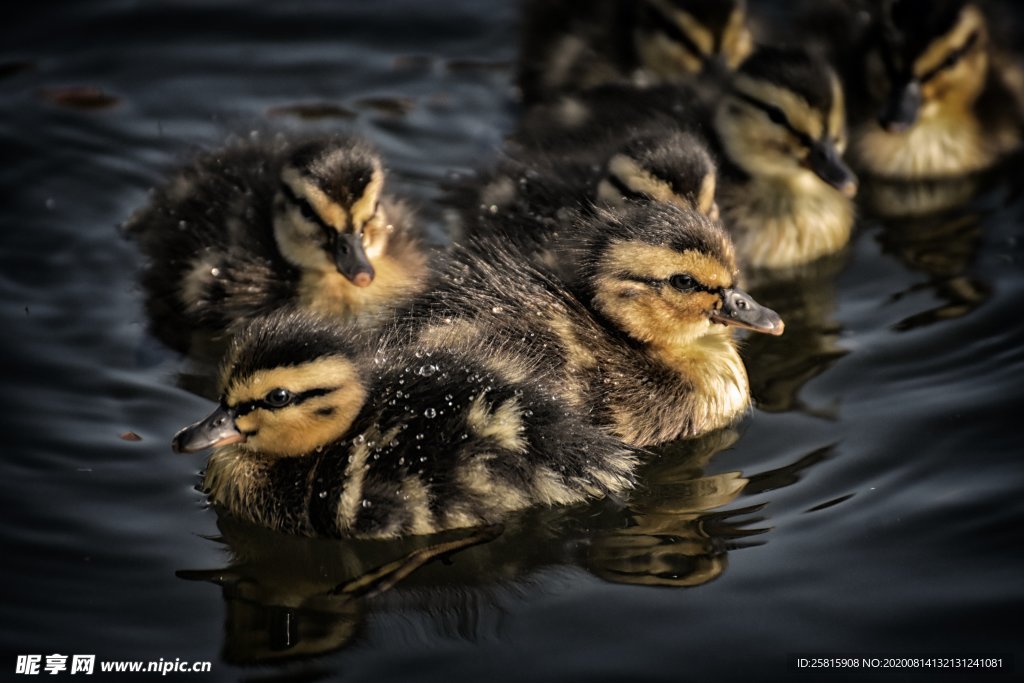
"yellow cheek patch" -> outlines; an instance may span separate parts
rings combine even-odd
[[[722,42],[721,53],[724,57],[727,65],[734,69],[750,54],[753,48],[753,37],[746,25],[746,15],[743,7],[738,6],[732,12],[722,36]]]
[[[359,386],[358,375],[353,364],[344,358],[328,357],[295,366],[284,366],[271,369],[258,371],[243,382],[233,383],[229,386],[225,397],[228,405],[232,407],[253,401],[261,400],[271,391],[278,388],[284,388],[296,395],[310,389]]]
[[[716,177],[714,173],[708,173],[702,180],[698,198],[698,210],[702,213],[711,217],[717,220],[717,208],[715,204],[716,181]]]
[[[690,202],[676,194],[668,183],[652,175],[637,164],[634,160],[623,154],[617,154],[609,161],[609,174],[615,177],[632,192],[646,195],[656,201],[671,203],[688,208],[694,208]],[[621,196],[610,183],[603,181],[599,187],[599,199],[615,205],[622,205]]]
[[[707,255],[691,250],[680,252],[667,247],[629,242],[612,245],[603,261],[602,272],[612,277],[620,273],[624,273],[659,280],[666,280],[675,274],[689,274],[705,286],[713,288],[731,286],[733,282],[733,272],[717,260]]]
[[[845,103],[843,89],[839,79],[833,75],[831,78],[832,102],[832,108],[828,115],[827,124],[829,137],[837,142],[837,148],[841,152],[845,149],[846,141]]]
[[[681,11],[670,11],[670,13],[676,23],[691,40],[700,50],[703,55],[709,55],[713,52],[714,46],[714,37],[703,25],[688,13]],[[664,8],[665,3],[659,3]]]
[[[366,186],[361,196],[355,200],[350,209],[353,223],[357,230],[366,225],[374,215],[384,182],[384,174],[380,168],[374,170],[371,180]]]
[[[343,232],[348,223],[348,214],[343,207],[331,199],[313,182],[304,177],[295,169],[289,168],[282,171],[282,179],[297,197],[305,199],[324,222]]]
[[[914,61],[913,72],[916,77],[920,77],[928,73],[944,61],[949,54],[965,45],[971,34],[976,31],[984,33],[985,24],[983,15],[974,5],[968,5],[962,10],[957,23],[951,31],[932,42],[924,52]]]
[[[821,138],[823,131],[822,115],[809,105],[803,98],[787,89],[778,87],[769,83],[755,80],[741,75],[736,78],[736,87],[738,91],[762,102],[773,104],[782,110],[790,124],[797,130],[805,133],[816,140]]]

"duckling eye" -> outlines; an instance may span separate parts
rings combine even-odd
[[[310,222],[318,224],[320,223],[319,217],[312,208],[308,202],[300,199],[297,204],[301,214],[304,218]]]
[[[784,113],[780,108],[773,106],[769,106],[766,110],[770,121],[778,125],[786,125],[788,122],[787,118]]]
[[[266,395],[264,401],[272,407],[281,407],[285,406],[293,400],[293,394],[284,388],[275,388]]]
[[[669,280],[669,284],[674,288],[681,291],[691,291],[697,288],[698,284],[691,275],[684,274],[678,274],[672,276]]]

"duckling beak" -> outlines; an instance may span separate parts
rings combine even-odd
[[[784,330],[784,323],[779,315],[774,311],[758,303],[747,293],[738,289],[727,288],[722,290],[722,306],[711,313],[711,321],[729,326],[734,326],[776,336],[781,335]]]
[[[234,422],[234,418],[228,410],[221,406],[206,418],[181,430],[173,437],[171,446],[173,451],[179,453],[190,453],[213,447],[217,447],[245,441],[245,437],[237,428]]]
[[[911,81],[899,87],[893,89],[887,102],[879,115],[879,123],[887,132],[894,133],[904,132],[913,126],[917,119],[922,102],[922,95],[920,83],[915,80]]]
[[[335,253],[335,261],[338,271],[352,283],[360,287],[366,287],[372,284],[375,275],[375,271],[367,255],[360,235],[352,233],[340,233],[337,238]]]
[[[854,173],[842,160],[840,154],[832,143],[820,141],[812,146],[806,161],[806,166],[824,181],[841,192],[845,197],[852,198],[857,194],[858,182]]]

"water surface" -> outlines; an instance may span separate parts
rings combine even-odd
[[[190,365],[148,336],[136,282],[139,258],[115,227],[146,202],[147,192],[194,149],[223,143],[230,136],[279,129],[355,130],[377,143],[390,169],[393,188],[417,201],[435,239],[444,240],[438,183],[492,157],[517,115],[511,81],[517,43],[515,3],[329,2],[110,2],[23,6],[8,21],[0,53],[0,185],[0,319],[3,351],[2,570],[4,668],[19,654],[94,653],[99,659],[210,660],[214,670],[202,680],[776,680],[793,676],[792,654],[1022,654],[1019,615],[1024,603],[1020,538],[1024,485],[1017,426],[1024,369],[1021,163],[1014,163],[979,184],[969,204],[929,220],[862,220],[849,252],[781,282],[758,282],[757,293],[788,319],[784,337],[750,339],[745,349],[759,407],[734,430],[667,448],[644,469],[645,487],[629,500],[521,515],[496,539],[428,565],[392,589],[368,598],[338,600],[332,589],[425,545],[423,539],[363,544],[288,538],[220,517],[195,489],[202,460],[170,453],[170,435],[209,410],[209,402],[181,387]]]

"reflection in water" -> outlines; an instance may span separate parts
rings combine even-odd
[[[932,216],[954,210],[967,204],[975,195],[980,186],[981,178],[978,174],[956,178],[910,181],[901,181],[868,177],[863,179],[858,200],[862,208],[870,215],[886,221],[911,219],[917,217]]]
[[[790,269],[755,271],[748,274],[749,290],[758,301],[778,312],[786,324],[785,334],[780,337],[765,338],[769,335],[752,335],[744,341],[741,352],[747,365],[753,399],[759,408],[767,412],[782,412],[795,410],[826,419],[835,419],[835,406],[807,406],[799,395],[801,388],[809,381],[823,372],[846,353],[837,341],[842,328],[834,318],[835,300],[835,280],[847,262],[847,252],[841,252],[806,265]]]
[[[878,237],[884,251],[893,254],[908,267],[927,276],[927,280],[892,295],[894,301],[922,290],[932,290],[943,302],[939,307],[910,316],[896,324],[895,330],[908,330],[963,316],[976,309],[987,300],[991,293],[989,286],[967,274],[973,263],[982,239],[981,218],[978,212],[957,212],[951,214],[901,221],[889,221]]]
[[[425,538],[413,538],[401,543],[339,541],[291,537],[239,521],[226,514],[219,514],[218,522],[223,542],[229,546],[233,560],[227,568],[216,570],[180,570],[176,575],[187,580],[205,580],[221,585],[227,608],[223,657],[231,663],[247,664],[306,657],[340,649],[355,637],[364,615],[364,600],[387,590],[429,562],[494,539],[502,532],[500,525],[448,534],[446,540],[428,545]]]
[[[310,657],[343,648],[357,637],[379,594],[392,589],[403,599],[386,601],[391,610],[397,605],[422,610],[434,619],[444,619],[444,606],[454,600],[466,614],[499,609],[489,597],[497,587],[552,566],[578,566],[609,582],[639,585],[683,587],[697,586],[717,578],[726,570],[728,552],[765,543],[762,509],[767,503],[721,510],[742,495],[760,494],[796,483],[803,471],[827,458],[830,448],[816,450],[785,467],[748,476],[738,472],[704,473],[712,457],[735,443],[739,435],[734,430],[723,430],[698,439],[677,442],[664,448],[642,468],[643,487],[626,502],[603,501],[574,507],[531,510],[511,518],[502,531],[495,527],[384,541],[355,541],[291,537],[242,522],[218,509],[219,540],[230,550],[230,562],[223,569],[178,571],[178,577],[220,584],[226,605],[224,659],[235,664],[250,664]],[[456,633],[469,640],[477,636],[472,625],[463,624],[461,619]]]
[[[733,501],[743,490],[748,480],[737,471],[704,476],[705,467],[712,456],[733,444],[739,436],[734,430],[722,430],[699,439],[678,442],[664,449],[660,456],[645,467],[640,478],[646,485],[646,490],[638,492],[631,501],[622,526],[596,533],[586,562],[589,569],[598,576],[616,583],[668,586],[696,586],[715,579],[725,571],[727,551],[744,546],[738,539],[761,533],[766,529],[744,529],[750,521],[738,519],[743,515],[757,511],[756,507],[722,513],[709,512]]]

